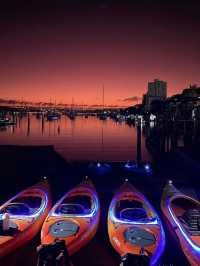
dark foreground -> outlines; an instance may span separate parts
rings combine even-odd
[[[96,266],[104,265],[107,266],[114,266],[119,265],[120,259],[110,244],[107,233],[107,214],[110,202],[114,192],[126,177],[142,192],[144,192],[150,201],[154,206],[162,218],[164,218],[160,212],[160,200],[163,186],[168,178],[172,178],[178,188],[184,189],[187,193],[191,193],[195,196],[199,196],[199,183],[198,179],[199,165],[185,157],[183,158],[181,154],[169,154],[162,160],[154,164],[154,175],[152,176],[141,174],[128,173],[124,168],[124,163],[110,163],[111,168],[104,167],[98,168],[92,167],[88,167],[88,163],[67,162],[55,152],[51,146],[47,147],[26,147],[0,146],[1,166],[0,176],[1,180],[0,193],[0,199],[1,203],[17,192],[37,182],[43,176],[47,176],[51,185],[52,190],[53,202],[59,199],[67,190],[76,185],[82,180],[85,175],[89,175],[93,181],[99,194],[101,205],[101,220],[98,232],[93,240],[84,248],[73,257],[72,260],[75,266],[87,265]],[[26,245],[15,252],[0,260],[0,266],[31,266],[36,265],[37,259],[36,248],[40,242],[40,237],[39,235]],[[178,245],[177,240],[168,228],[165,221],[163,221],[166,234],[166,248],[160,265],[186,266],[189,265]]]

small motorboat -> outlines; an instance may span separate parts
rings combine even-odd
[[[106,113],[102,112],[99,114],[98,113],[98,118],[101,120],[107,120],[108,119],[108,115]]]
[[[110,241],[115,250],[119,253],[122,259],[122,266],[125,257],[127,259],[129,258],[133,260],[128,264],[128,262],[124,265],[134,265],[133,262],[138,260],[147,261],[147,265],[156,265],[158,262],[164,250],[165,244],[165,235],[161,221],[153,208],[143,194],[138,191],[126,180],[112,199],[109,209],[108,218],[108,230]]]
[[[67,113],[68,118],[71,120],[75,120],[75,119],[77,115],[75,111],[71,110],[71,111]]]
[[[15,122],[10,120],[9,118],[0,118],[0,127],[3,127],[13,125],[15,124]]]
[[[172,227],[178,238],[181,247],[188,260],[192,266],[200,266],[200,202],[197,200],[189,196],[184,194],[175,188],[172,182],[173,181],[169,181],[167,185],[165,186],[162,197],[161,204],[162,211]]]
[[[54,112],[48,112],[47,115],[47,121],[52,121],[59,120],[61,117],[60,113]]]
[[[70,256],[76,252],[85,245],[92,239],[96,232],[98,227],[100,216],[100,205],[97,193],[91,181],[87,179],[80,184],[76,187],[65,194],[55,205],[50,212],[45,221],[42,228],[41,235],[41,242],[42,246],[52,245],[56,241],[60,240],[64,240],[67,248],[68,253]]]
[[[41,119],[43,116],[43,112],[39,112],[39,110],[36,114],[36,118],[39,119]]]
[[[2,257],[13,251],[19,247],[23,245],[33,238],[39,231],[51,207],[51,202],[49,186],[47,181],[43,181],[23,191],[12,198],[0,207],[0,257]]]

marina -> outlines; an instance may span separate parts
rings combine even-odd
[[[34,115],[29,115],[29,120],[26,116],[21,118],[20,125],[16,124],[13,134],[13,126],[9,126],[6,131],[1,131],[4,146],[0,146],[0,152],[5,155],[2,158],[2,164],[1,175],[5,182],[5,187],[1,190],[2,199],[2,203],[7,199],[23,189],[34,184],[40,180],[42,176],[47,176],[51,189],[54,203],[70,189],[78,185],[87,175],[95,185],[100,199],[101,213],[99,226],[96,234],[90,242],[84,247],[79,250],[71,259],[74,265],[82,265],[82,261],[87,259],[87,265],[119,265],[120,258],[111,246],[108,235],[107,222],[107,217],[110,203],[115,192],[126,179],[140,191],[143,192],[154,207],[162,221],[166,237],[165,247],[161,260],[163,264],[168,264],[179,265],[181,259],[182,265],[189,265],[185,256],[181,250],[177,240],[172,233],[167,221],[161,211],[159,198],[161,201],[162,191],[169,178],[173,177],[173,181],[178,187],[189,190],[190,195],[198,197],[199,193],[198,186],[194,191],[193,187],[197,181],[197,172],[191,171],[188,159],[183,168],[181,159],[176,161],[176,168],[174,165],[173,155],[178,159],[178,155],[172,152],[165,155],[158,161],[149,153],[145,146],[145,136],[141,134],[141,152],[142,161],[146,161],[146,164],[137,164],[138,150],[138,135],[137,128],[130,126],[124,122],[120,123],[109,119],[105,121],[92,116],[87,118],[83,117],[78,117],[73,121],[63,115],[58,121],[44,121],[45,129],[42,134],[42,120],[38,120]],[[36,249],[40,242],[40,233],[31,242],[15,251],[12,255],[1,259],[1,263],[11,266],[17,258],[17,265],[23,265],[30,264],[29,257],[31,253],[32,257],[32,265],[36,265],[37,261],[37,254]],[[70,142],[76,143],[76,137],[80,139],[80,135],[76,133],[76,128],[81,129],[82,136],[91,129],[96,139],[91,141],[86,138],[82,143],[65,153],[62,148],[64,138]],[[127,133],[126,144],[126,149],[121,148],[119,154],[115,156],[116,151],[114,145],[107,147],[101,147],[106,143],[110,143],[112,135],[112,141],[119,141],[121,129],[123,136]],[[91,251],[99,254],[99,260],[88,260],[88,256]],[[87,160],[83,156],[79,161],[74,159],[81,154],[83,148],[87,154]],[[102,160],[96,160],[93,154],[88,152],[95,148],[95,153],[99,150],[98,157]],[[26,256],[19,255],[26,250]],[[74,127],[73,135],[71,134],[72,124]],[[12,165],[13,168],[7,169],[8,164]],[[19,177],[17,186],[14,180]],[[178,259],[173,255],[179,253]],[[60,136],[57,129],[60,125]],[[102,127],[104,140],[102,143]],[[198,163],[192,162],[198,168]],[[30,131],[29,136],[27,133],[28,127]],[[109,158],[116,158],[111,162]],[[46,137],[49,142],[44,142]],[[99,132],[95,136],[94,131]],[[108,131],[108,124],[111,132]],[[173,251],[170,249],[173,244]],[[11,136],[13,141],[11,146]],[[7,140],[9,145],[5,145]],[[92,154],[91,159],[88,155]],[[28,126],[28,120],[31,126]]]
[[[38,119],[35,114],[30,114],[21,118],[18,115],[16,125],[2,128],[0,132],[0,144],[9,145],[54,145],[55,150],[63,156],[67,160],[82,160],[93,161],[97,160],[104,161],[122,161],[135,160],[137,151],[136,145],[137,141],[137,131],[135,127],[131,127],[124,123],[117,123],[110,119],[103,121],[95,117],[97,116],[90,116],[86,118],[83,116],[77,116],[75,120],[71,120],[68,116],[64,115],[60,116],[60,118],[49,122],[46,117]],[[151,157],[146,148],[144,138],[142,138],[142,155],[144,161],[149,161]]]
[[[200,71],[200,33],[200,1],[193,0],[187,1],[123,1],[103,0],[83,1],[79,0],[39,1],[2,1],[0,11],[0,74],[0,248],[0,266],[200,266]]]

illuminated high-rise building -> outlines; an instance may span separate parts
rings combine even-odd
[[[143,99],[143,103],[145,107],[145,111],[149,111],[151,106],[151,103],[156,100],[163,101],[166,99],[167,95],[167,83],[168,82],[157,79],[153,79],[155,80],[152,82],[148,82],[148,89],[146,94],[144,94]]]

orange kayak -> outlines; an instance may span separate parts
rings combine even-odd
[[[125,182],[120,188],[113,198],[110,205],[109,209],[108,218],[108,230],[110,241],[115,250],[119,253],[122,259],[128,255],[135,257],[139,257],[143,256],[149,261],[150,265],[156,265],[160,258],[164,250],[165,244],[165,236],[161,221],[153,208],[143,194],[136,190],[129,182]]]
[[[161,204],[162,211],[172,227],[178,238],[181,247],[184,253],[192,266],[200,266],[200,202],[197,200],[189,196],[184,194],[175,188],[175,187],[170,180],[169,183],[165,186],[162,197]]]
[[[50,245],[57,240],[64,240],[68,251],[69,255],[72,255],[85,245],[92,239],[96,232],[98,227],[100,216],[100,205],[97,193],[91,181],[86,180],[79,185],[65,194],[55,205],[50,212],[43,225],[41,233],[41,241],[42,245]]]
[[[0,208],[0,257],[2,257],[13,251],[19,247],[23,245],[34,237],[39,231],[51,207],[51,202],[49,188],[47,181],[43,181],[21,192],[9,200],[4,204]]]

